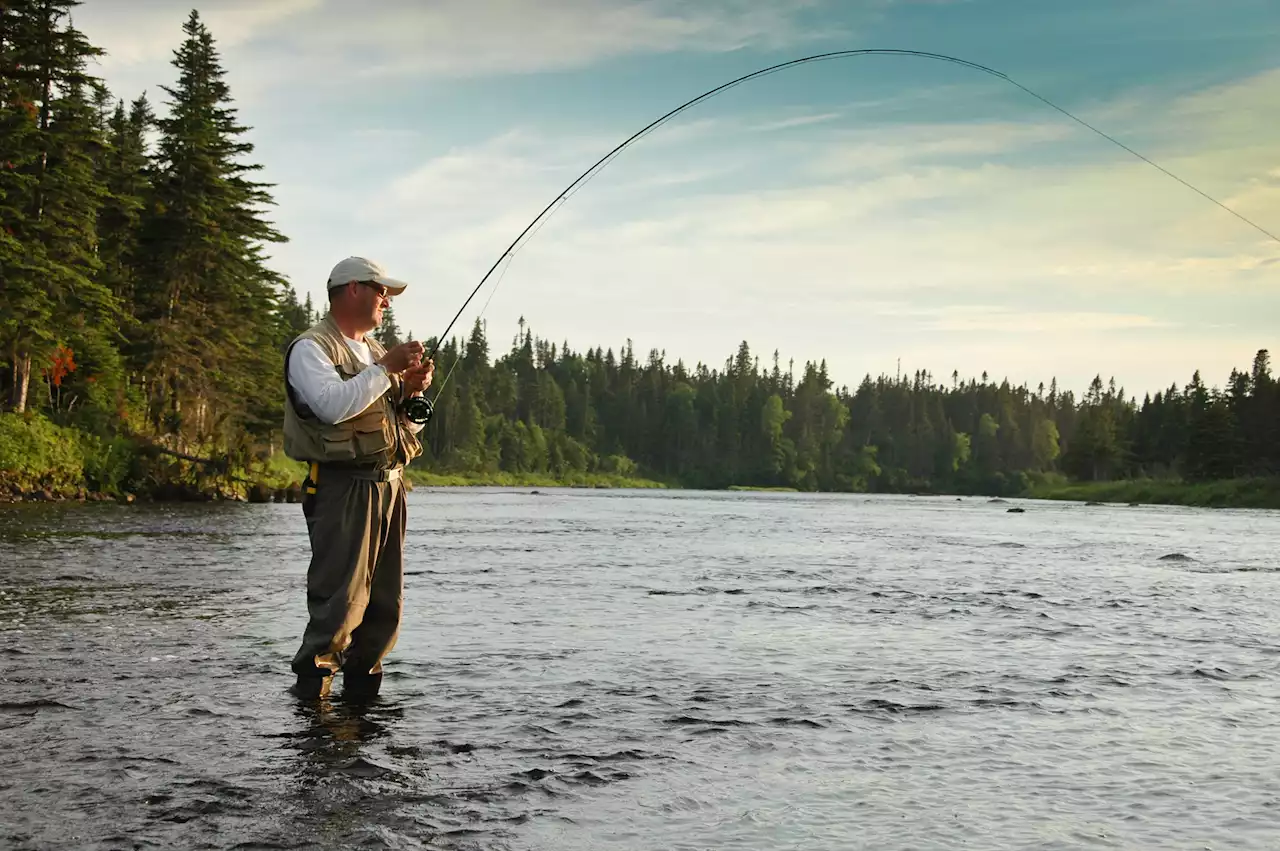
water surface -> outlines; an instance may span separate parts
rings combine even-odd
[[[1280,513],[1021,502],[1023,515],[983,499],[566,490],[417,490],[411,493],[404,629],[378,703],[360,708],[335,698],[313,708],[290,699],[288,663],[304,623],[305,528],[299,505],[25,506],[0,510],[0,846],[19,849],[116,848],[838,849],[861,848],[1280,848]]]

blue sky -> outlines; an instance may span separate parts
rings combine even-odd
[[[1280,349],[1280,244],[1011,85],[975,71],[925,59],[862,57],[801,66],[745,84],[682,114],[626,151],[568,201],[515,257],[484,314],[494,349],[508,345],[522,315],[538,335],[574,346],[665,350],[667,359],[719,366],[745,338],[763,363],[825,359],[837,385],[901,368],[1046,383],[1082,390],[1097,372],[1138,395],[1187,381],[1195,368],[1217,385],[1261,348]],[[319,300],[328,268],[348,253],[375,257],[414,285],[396,304],[397,317],[420,338],[439,334],[487,269],[538,211],[597,158],[661,113],[713,86],[774,63],[829,50],[888,47],[942,52],[995,68],[1114,136],[1275,233],[1280,233],[1279,5],[1272,0],[1083,0],[1066,4],[1024,0],[704,0],[700,3],[632,0],[458,0],[346,3],[323,0],[220,0],[196,7],[218,42],[236,103],[279,204],[271,216],[292,241],[271,251],[275,267]],[[188,6],[164,2],[89,0],[75,15],[77,25],[109,53],[98,69],[116,95],[130,100],[144,90],[161,111]],[[453,328],[464,335],[492,292],[492,278]]]

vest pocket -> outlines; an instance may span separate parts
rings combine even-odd
[[[382,460],[383,456],[392,450],[393,442],[387,429],[380,423],[358,424],[346,434],[323,437],[323,450],[325,459],[331,461],[350,461],[357,460],[371,463]]]
[[[323,448],[324,458],[329,461],[351,461],[356,457],[356,449],[354,441],[345,436],[323,437]]]
[[[366,426],[362,424],[356,427],[355,440],[358,455],[372,460],[372,456],[376,456],[389,452],[392,448],[392,443],[389,432],[382,422]]]

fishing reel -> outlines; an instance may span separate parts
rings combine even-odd
[[[407,419],[416,424],[426,424],[434,413],[434,406],[430,399],[425,396],[413,396],[403,401],[402,409]]]

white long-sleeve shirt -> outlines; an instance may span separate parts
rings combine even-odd
[[[358,415],[391,387],[390,377],[382,366],[374,363],[368,344],[342,335],[344,341],[359,361],[370,366],[348,381],[340,378],[322,348],[312,340],[302,340],[295,344],[289,359],[288,379],[299,399],[325,423],[336,424]],[[406,425],[416,434],[424,425],[410,422]]]

